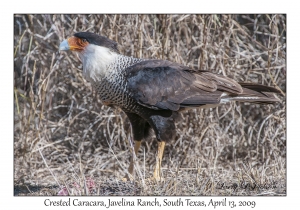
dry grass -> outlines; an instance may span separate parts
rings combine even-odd
[[[177,125],[177,135],[175,141],[167,145],[162,165],[165,181],[160,183],[149,183],[143,180],[152,174],[157,146],[154,136],[143,144],[137,158],[138,172],[135,177],[135,182],[124,183],[119,181],[125,174],[130,158],[129,140],[132,139],[129,123],[124,114],[119,110],[114,110],[101,104],[90,84],[83,79],[81,72],[81,64],[72,53],[58,53],[59,42],[78,31],[88,31],[102,34],[118,42],[122,53],[126,55],[147,58],[161,58],[184,64],[195,69],[202,69],[229,76],[237,80],[275,86],[285,92],[286,84],[286,16],[278,15],[15,15],[14,26],[14,165],[15,195],[61,195],[65,193],[75,195],[99,194],[106,195],[286,195],[286,104],[285,97],[281,96],[282,102],[272,105],[250,105],[239,103],[233,103],[213,109],[204,110],[196,109],[183,113]]]

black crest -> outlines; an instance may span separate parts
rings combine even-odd
[[[92,44],[105,47],[108,48],[117,53],[119,53],[118,46],[118,44],[112,40],[109,39],[103,36],[98,35],[94,33],[88,32],[79,32],[74,34],[75,37],[82,38],[86,39],[90,44]]]

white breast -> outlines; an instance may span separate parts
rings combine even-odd
[[[118,55],[117,53],[112,52],[107,48],[91,44],[89,44],[85,49],[84,51],[78,54],[83,64],[83,74],[85,78],[86,79],[91,82],[95,82],[99,81],[103,78],[108,74],[107,70],[109,65],[111,65],[116,59]]]

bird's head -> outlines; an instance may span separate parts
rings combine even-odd
[[[112,64],[119,55],[119,51],[117,45],[117,43],[103,36],[88,32],[79,32],[70,37],[62,42],[59,47],[59,50],[64,51],[68,51],[68,50],[72,51],[76,53],[83,64],[83,73],[86,79],[91,80],[91,79],[95,81],[101,79],[106,75],[108,66]]]
[[[67,51],[69,50],[77,52],[83,52],[91,45],[93,45],[103,47],[108,49],[112,52],[119,53],[117,43],[103,36],[98,35],[94,33],[88,32],[80,32],[76,33],[72,36],[60,43],[59,50],[63,51]]]

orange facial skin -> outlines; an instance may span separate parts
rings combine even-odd
[[[80,51],[84,50],[84,49],[89,43],[86,39],[82,39],[74,36],[71,37],[67,39],[68,41],[68,45],[69,43],[70,50],[75,51]]]

